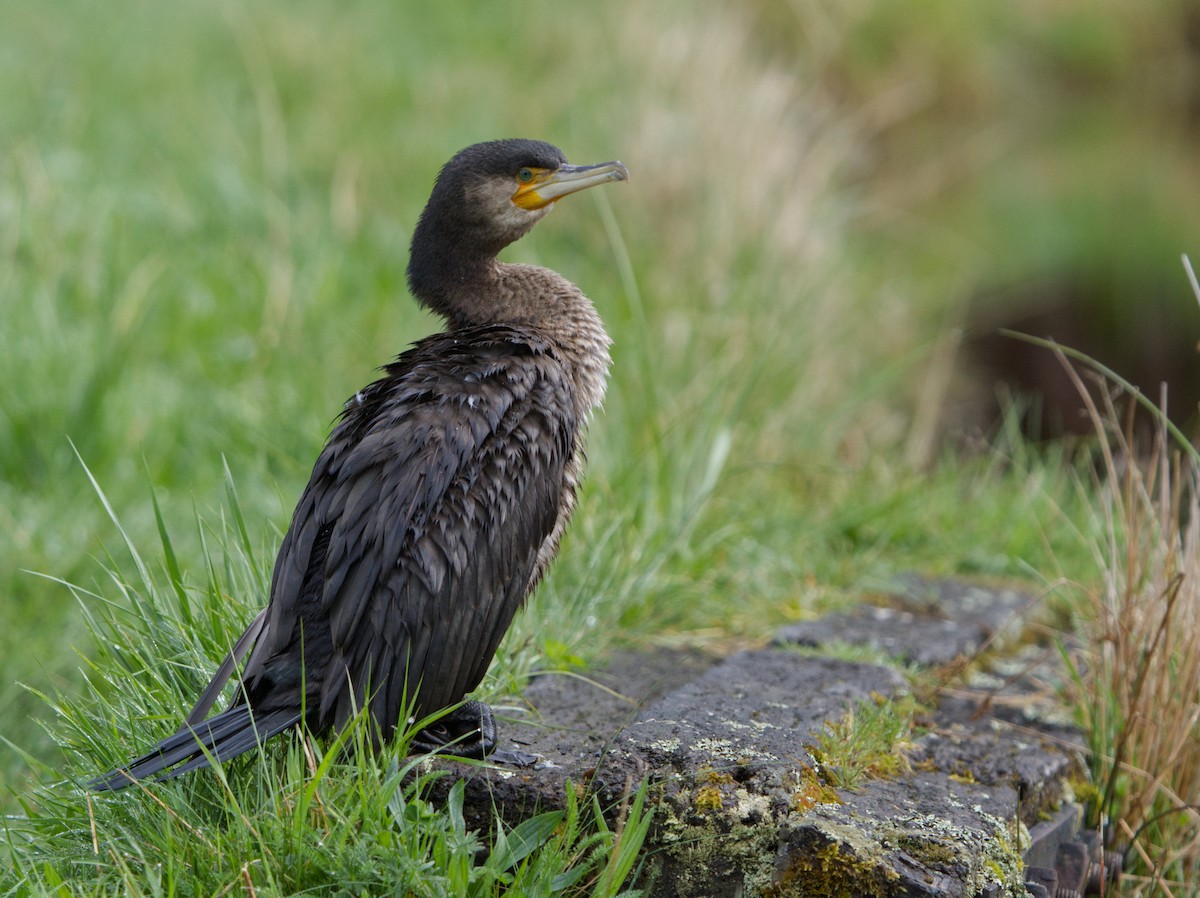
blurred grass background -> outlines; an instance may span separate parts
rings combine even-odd
[[[622,158],[632,182],[568,203],[506,257],[555,267],[593,296],[616,341],[609,401],[593,426],[588,492],[557,569],[506,644],[501,669],[598,655],[612,642],[759,640],[784,620],[813,614],[908,568],[1033,579],[1096,576],[1070,520],[1076,493],[1054,450],[1032,454],[993,409],[1003,362],[975,347],[1000,325],[1061,308],[1059,339],[1077,343],[1071,324],[1120,339],[1093,352],[1115,368],[1177,349],[1183,372],[1193,362],[1197,315],[1177,258],[1199,246],[1200,18],[1185,2],[934,0],[917,8],[885,0],[615,3],[567,10],[559,4],[261,3],[17,1],[0,6],[0,579],[0,737],[39,757],[53,751],[35,721],[47,708],[17,683],[70,692],[83,641],[80,610],[57,577],[105,592],[103,559],[124,563],[121,543],[71,446],[97,477],[134,542],[156,547],[153,488],[185,571],[204,566],[196,520],[221,516],[227,461],[246,518],[269,559],[335,413],[377,366],[437,325],[407,299],[403,278],[409,234],[439,166],[464,144],[505,135],[547,138],[579,163]],[[19,792],[26,768],[17,752],[0,748],[1,782]]]

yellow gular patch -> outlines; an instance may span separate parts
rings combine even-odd
[[[512,197],[512,203],[526,210],[534,210],[542,208],[554,200],[546,200],[539,195],[538,189],[550,172],[550,170],[541,168],[522,168],[516,177],[518,187]]]

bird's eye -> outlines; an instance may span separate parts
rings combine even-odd
[[[527,183],[531,182],[534,176],[534,173],[532,169],[527,167],[523,167],[518,171],[517,176],[522,183]]]

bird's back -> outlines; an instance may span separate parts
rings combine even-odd
[[[308,722],[317,729],[340,725],[368,702],[385,737],[398,724],[407,696],[416,699],[417,714],[452,705],[479,684],[511,619],[530,589],[539,552],[568,503],[573,484],[566,476],[579,428],[571,377],[551,345],[531,329],[496,325],[447,332],[423,340],[387,367],[385,375],[351,399],[318,461],[278,554],[264,629],[245,668],[245,693],[254,709],[271,710],[305,692]]]

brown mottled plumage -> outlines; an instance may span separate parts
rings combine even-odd
[[[369,707],[381,737],[391,737],[412,701],[417,717],[454,705],[478,685],[515,613],[553,559],[573,506],[582,471],[584,429],[591,411],[603,398],[610,341],[592,304],[573,284],[546,268],[497,262],[497,252],[529,231],[560,196],[628,175],[620,163],[570,167],[559,149],[538,141],[508,140],[474,145],[457,154],[441,171],[413,236],[408,276],[413,296],[447,320],[447,330],[420,341],[385,368],[384,376],[351,398],[316,464],[278,553],[268,605],[242,636],[179,731],[143,756],[93,781],[91,789],[116,789],[147,777],[167,778],[235,756],[303,720],[315,733],[342,727],[359,708]],[[426,747],[456,740],[455,751],[484,755],[494,743],[494,728],[485,706],[470,702],[421,739]],[[250,651],[231,708],[205,720],[236,664]]]

